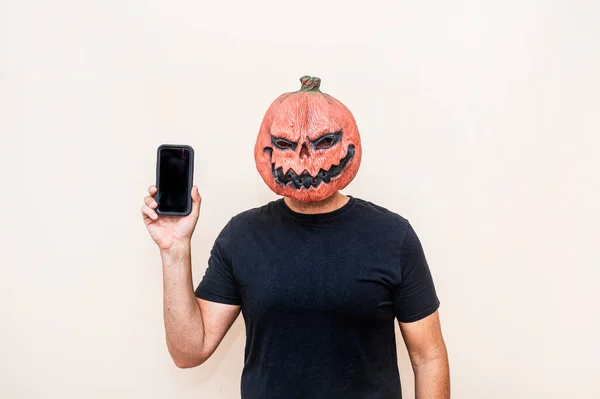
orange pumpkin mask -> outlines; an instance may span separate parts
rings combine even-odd
[[[321,201],[347,186],[355,177],[360,165],[362,151],[360,137],[356,123],[352,114],[343,104],[331,96],[320,91],[320,78],[305,76],[300,79],[302,85],[299,91],[281,94],[269,107],[262,122],[255,146],[255,159],[257,168],[265,183],[277,194],[305,202]]]

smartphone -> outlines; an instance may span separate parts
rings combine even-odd
[[[156,211],[159,215],[176,216],[186,216],[191,213],[192,205],[191,191],[193,183],[194,151],[192,147],[188,145],[175,145],[163,144],[158,147],[157,154],[156,182],[157,192],[155,196],[158,205]]]

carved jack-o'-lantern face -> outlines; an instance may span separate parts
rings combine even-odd
[[[347,186],[354,179],[360,165],[362,151],[360,137],[356,123],[352,114],[341,102],[319,90],[321,79],[305,76],[300,79],[303,87],[297,92],[283,94],[272,103],[265,115],[255,144],[255,158],[257,169],[266,183],[275,193],[304,202],[321,201]]]

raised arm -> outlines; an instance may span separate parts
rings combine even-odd
[[[183,368],[195,367],[203,363],[212,355],[240,312],[240,306],[222,304],[199,299],[194,294],[191,270],[190,244],[180,246],[161,252],[163,264],[163,299],[164,319],[167,344],[171,357],[177,366]]]
[[[151,186],[142,209],[145,224],[151,236],[159,247],[163,265],[163,309],[167,346],[174,363],[180,368],[188,368],[200,365],[212,355],[240,312],[240,306],[221,304],[197,299],[194,292],[191,269],[191,238],[199,216],[201,198],[195,185],[192,192],[193,206],[191,214],[184,217],[158,216],[155,210],[157,205],[154,199],[157,187]]]

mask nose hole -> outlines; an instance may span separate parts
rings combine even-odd
[[[300,152],[300,158],[308,158],[309,156],[309,152],[306,144],[304,143],[303,142]]]

